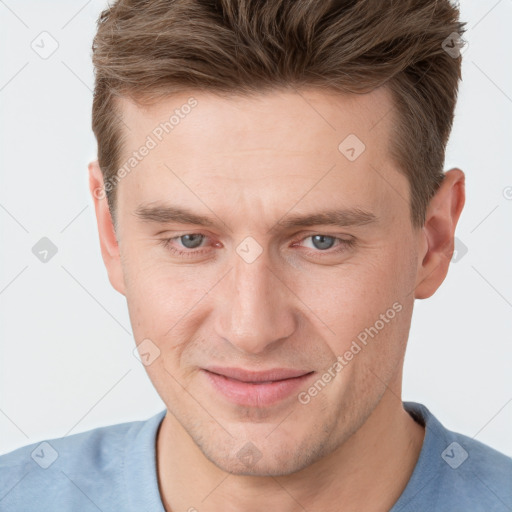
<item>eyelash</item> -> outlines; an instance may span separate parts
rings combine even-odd
[[[310,249],[305,252],[312,253],[316,255],[328,254],[329,255],[340,253],[355,246],[357,241],[354,239],[344,239],[320,233],[316,233],[297,240],[292,245],[305,240],[314,236],[321,235],[331,238],[338,242],[338,249],[321,251],[322,250],[314,250]],[[180,238],[188,234],[194,234],[201,235],[208,239],[208,236],[201,233],[185,233],[174,237],[160,240],[160,242],[164,247],[172,253],[180,257],[186,257],[184,258],[193,257],[202,254],[204,250],[188,250],[182,251],[172,246],[171,242]]]

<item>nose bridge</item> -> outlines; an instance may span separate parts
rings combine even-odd
[[[233,269],[223,288],[223,301],[217,312],[218,316],[217,320],[218,334],[240,350],[249,353],[257,354],[266,350],[276,341],[290,336],[294,329],[294,315],[291,302],[291,295],[284,285],[276,276],[276,272],[271,269],[268,259],[265,254],[261,254],[253,262],[238,254],[234,254]]]

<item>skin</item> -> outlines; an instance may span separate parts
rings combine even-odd
[[[145,369],[168,410],[157,437],[157,461],[160,490],[166,510],[251,511],[261,510],[388,511],[405,488],[420,453],[425,430],[403,408],[401,400],[402,368],[414,301],[431,296],[445,279],[453,249],[453,235],[464,204],[464,173],[457,168],[446,172],[444,181],[429,204],[425,225],[421,229],[411,225],[408,181],[388,155],[393,115],[386,115],[393,107],[388,90],[381,88],[364,95],[343,95],[316,90],[275,91],[252,97],[223,98],[203,92],[175,95],[143,109],[125,98],[119,103],[127,130],[122,161],[141,145],[156,126],[193,96],[199,104],[117,185],[116,231],[106,201],[95,193],[104,183],[97,162],[90,163],[90,187],[95,204],[102,254],[112,286],[126,297],[136,343],[149,338],[161,354]],[[289,368],[315,372],[301,390],[306,391],[350,348],[353,341],[397,303],[402,307],[352,359],[306,405],[299,402],[296,392],[273,405],[235,405],[214,389],[200,368],[214,365],[252,369]],[[375,214],[376,222],[344,226],[318,225],[283,229],[277,222],[290,216],[338,208],[358,208]],[[159,202],[181,206],[212,219],[213,226],[146,221],[134,214],[140,205]],[[355,161],[349,161],[337,147],[352,132],[367,146]],[[237,246],[250,235],[263,251],[251,264],[238,255]],[[250,441],[261,457],[253,464],[244,463],[237,454]],[[205,234],[200,247],[189,249],[180,235]],[[187,257],[173,254],[161,241],[174,237],[171,246],[194,255]],[[315,244],[312,237],[319,234],[331,237],[332,247]],[[355,239],[353,247],[342,245],[339,239]]]

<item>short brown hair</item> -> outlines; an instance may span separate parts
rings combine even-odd
[[[247,95],[278,88],[315,87],[347,93],[365,93],[385,84],[391,91],[397,115],[390,150],[398,169],[409,179],[411,220],[418,228],[424,224],[427,204],[444,177],[443,169],[446,145],[452,124],[461,70],[461,55],[445,51],[447,39],[454,47],[453,37],[463,33],[465,23],[458,22],[459,10],[447,0],[398,0],[394,1],[351,0],[119,0],[100,14],[93,44],[93,62],[95,69],[95,86],[91,124],[98,143],[98,159],[105,181],[116,175],[122,144],[122,130],[116,97],[129,97],[138,103],[151,102],[178,91],[203,90],[220,94]],[[114,217],[115,192],[115,188],[106,192],[110,209]]]

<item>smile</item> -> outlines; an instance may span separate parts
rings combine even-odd
[[[216,368],[201,369],[211,387],[229,401],[237,405],[260,407],[270,406],[290,396],[304,384],[315,372],[306,370],[274,369],[262,372],[254,372],[236,368]]]

